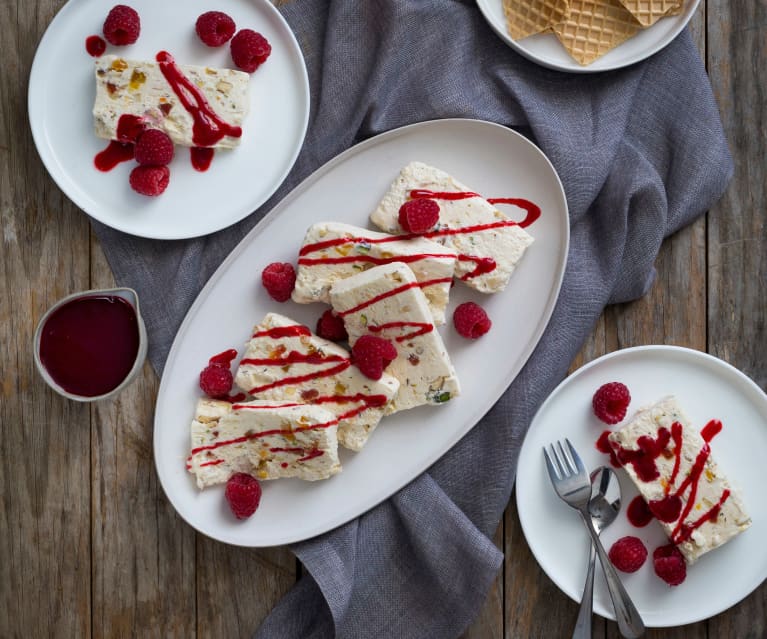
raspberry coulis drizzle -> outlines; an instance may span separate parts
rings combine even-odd
[[[344,311],[335,311],[339,317],[344,317],[348,315],[359,311],[389,297],[396,295],[412,288],[421,288],[439,283],[451,282],[453,278],[437,278],[439,279],[429,280],[422,282],[411,282],[395,288],[375,296],[351,308]]]
[[[109,171],[122,162],[129,161],[134,158],[135,150],[135,143],[139,136],[146,128],[146,120],[136,115],[124,114],[119,117],[116,132],[118,140],[111,140],[105,149],[98,153],[94,159],[94,164],[97,169],[103,172]]]
[[[670,536],[672,542],[677,545],[690,539],[695,530],[709,521],[715,520],[722,506],[730,496],[729,489],[724,489],[717,503],[695,520],[689,523],[685,522],[695,504],[700,480],[711,452],[709,442],[723,429],[720,420],[710,420],[701,432],[704,443],[686,477],[672,493],[672,489],[678,476],[681,463],[683,425],[678,422],[672,423],[670,431],[664,427],[659,429],[657,437],[643,436],[637,440],[637,449],[628,449],[618,446],[611,450],[619,465],[632,465],[637,475],[642,481],[649,482],[658,478],[660,473],[655,462],[662,455],[667,455],[667,447],[672,440],[674,444],[674,462],[670,478],[664,487],[665,496],[661,499],[651,501],[648,505],[649,511],[661,521],[668,523],[677,522]],[[597,447],[604,452],[604,446],[610,446],[603,432]],[[647,516],[636,506],[635,518],[639,523]],[[682,496],[689,489],[687,500],[683,506]]]
[[[213,109],[201,91],[190,79],[186,77],[176,63],[172,55],[165,51],[160,51],[156,57],[160,70],[183,106],[193,119],[193,131],[192,140],[197,147],[211,147],[226,136],[238,138],[242,135],[241,127],[231,125],[222,119]]]
[[[311,266],[325,264],[337,264],[362,262],[380,265],[397,261],[410,263],[429,258],[456,258],[460,261],[472,261],[475,265],[474,270],[460,277],[464,281],[494,271],[497,265],[493,258],[462,254],[456,256],[451,253],[427,253],[404,256],[396,256],[385,258],[366,255],[318,258],[307,258],[306,255],[329,248],[346,244],[358,243],[377,244],[413,239],[421,237],[428,239],[484,231],[513,226],[528,227],[540,217],[540,208],[532,202],[519,198],[493,198],[486,200],[492,204],[508,204],[518,206],[526,211],[526,216],[521,222],[506,220],[456,228],[445,228],[420,234],[413,233],[381,238],[353,237],[332,239],[303,246],[299,253],[299,265]],[[455,200],[467,199],[482,196],[473,192],[440,192],[421,189],[410,191],[410,199],[432,199]]]
[[[99,57],[106,51],[106,43],[104,39],[97,35],[91,35],[86,38],[85,43],[85,47],[88,54],[94,57]]]
[[[378,325],[371,325],[367,327],[370,332],[374,333],[378,333],[391,328],[400,328],[413,327],[418,330],[396,337],[394,341],[402,342],[430,332],[434,330],[434,325],[430,323],[418,322],[394,321]]]
[[[208,170],[212,161],[214,154],[214,149],[207,147],[192,147],[190,150],[191,163],[194,169],[200,172],[204,172]]]

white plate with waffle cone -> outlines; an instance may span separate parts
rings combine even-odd
[[[493,29],[512,48],[525,57],[548,68],[577,73],[592,73],[625,67],[645,59],[669,44],[687,24],[697,9],[700,0],[655,0],[648,2],[637,0],[539,0],[537,4],[526,0],[476,0],[479,8]]]

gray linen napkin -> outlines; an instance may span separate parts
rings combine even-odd
[[[256,634],[259,638],[326,637],[455,637],[474,619],[503,558],[490,540],[510,496],[520,443],[537,407],[560,380],[606,304],[631,300],[645,293],[654,279],[653,263],[663,238],[693,220],[719,198],[731,176],[732,165],[707,77],[687,31],[648,61],[623,70],[593,75],[564,74],[543,69],[518,56],[491,31],[473,2],[453,0],[299,0],[280,7],[302,45],[309,71],[313,105],[307,140],[293,171],[273,198],[245,221],[207,238],[175,242],[145,241],[93,223],[118,281],[139,290],[151,340],[150,358],[160,373],[178,325],[204,283],[229,251],[270,208],[314,169],[361,139],[412,122],[445,117],[479,118],[515,127],[530,135],[550,158],[562,179],[570,206],[571,248],[560,298],[544,336],[523,371],[488,415],[432,468],[380,506],[336,530],[292,547],[308,572],[276,607]],[[488,337],[502,343],[503,326]]]

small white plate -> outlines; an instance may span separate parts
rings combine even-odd
[[[160,383],[155,416],[154,447],[157,469],[163,488],[180,515],[200,532],[224,542],[246,546],[280,545],[312,537],[349,521],[384,500],[431,465],[454,444],[491,408],[525,363],[542,334],[556,302],[566,263],[569,235],[566,200],[557,174],[541,151],[521,135],[499,125],[473,120],[440,120],[403,127],[365,141],[327,163],[292,192],[241,242],[210,280],[190,310],[175,339]],[[369,228],[368,217],[403,166],[416,159],[444,169],[486,197],[522,197],[539,204],[543,214],[528,230],[535,238],[503,293],[486,296],[457,283],[452,291],[448,318],[457,304],[470,299],[482,304],[495,324],[488,334],[473,342],[458,336],[449,324],[439,328],[460,379],[463,394],[442,407],[420,407],[385,418],[360,453],[340,450],[343,472],[326,481],[305,482],[295,479],[264,482],[260,508],[248,521],[238,522],[230,513],[220,486],[199,491],[184,464],[190,448],[190,425],[199,395],[198,374],[213,354],[245,344],[253,326],[269,311],[277,311],[313,328],[326,305],[272,302],[260,284],[260,271],[271,262],[295,261],[306,228],[315,222],[332,220]]]
[[[219,0],[214,8],[232,16],[238,28],[249,28],[261,32],[273,46],[269,59],[251,75],[251,109],[244,123],[242,143],[234,151],[217,151],[210,168],[203,174],[192,169],[189,150],[178,146],[171,168],[170,186],[161,196],[150,198],[134,193],[127,179],[134,162],[124,162],[106,174],[95,169],[92,158],[108,144],[93,133],[92,107],[95,98],[94,59],[84,50],[87,35],[101,35],[103,22],[113,3],[102,0],[70,0],[52,21],[38,47],[30,75],[28,99],[29,117],[34,141],[44,165],[63,192],[86,213],[108,226],[139,236],[161,239],[178,239],[206,235],[235,223],[255,210],[278,188],[294,163],[303,142],[309,115],[309,86],[302,53],[287,23],[268,0]],[[200,42],[194,31],[197,17],[212,6],[203,0],[178,2],[130,1],[141,17],[141,32],[137,43],[124,47],[107,46],[107,52],[131,59],[154,60],[157,51],[168,50],[179,63],[233,68],[228,45],[211,49]]]
[[[527,542],[545,573],[571,598],[580,602],[588,553],[589,538],[576,512],[556,497],[546,472],[542,450],[545,444],[568,437],[589,469],[610,463],[594,446],[600,434],[609,428],[594,416],[590,405],[593,394],[604,382],[619,381],[627,385],[632,397],[627,419],[639,408],[674,394],[693,424],[701,428],[711,419],[721,419],[724,428],[711,442],[712,454],[734,485],[739,486],[753,523],[751,528],[724,546],[705,555],[687,571],[687,579],[672,589],[653,573],[651,553],[657,547],[668,542],[657,521],[639,529],[627,522],[626,507],[638,493],[623,470],[617,470],[622,490],[623,509],[616,521],[601,534],[606,550],[621,536],[632,535],[642,539],[648,550],[648,560],[637,573],[620,575],[647,627],[679,626],[711,617],[742,600],[767,578],[767,553],[763,550],[767,533],[767,501],[764,497],[764,470],[767,447],[767,396],[744,374],[718,358],[694,350],[669,346],[646,346],[617,351],[589,363],[562,382],[540,408],[531,425],[521,451],[515,490],[520,519]],[[603,578],[596,578],[594,611],[605,618],[615,618]]]
[[[681,14],[661,19],[650,27],[643,30],[589,65],[583,66],[572,59],[554,34],[537,34],[518,41],[513,40],[508,33],[501,0],[476,0],[479,8],[495,32],[512,48],[525,57],[545,67],[558,70],[577,73],[591,73],[621,68],[643,60],[657,52],[671,42],[687,24],[696,10],[700,0],[685,0],[686,5]]]

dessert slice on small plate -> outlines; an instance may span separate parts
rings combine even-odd
[[[658,482],[651,481],[642,489],[651,500],[678,493],[685,496],[676,506],[694,502],[683,523],[694,527],[700,521],[697,531],[669,530],[688,556],[685,581],[672,588],[654,573],[652,551],[671,542],[659,520],[637,528],[625,515],[629,504],[640,492],[625,470],[618,470],[624,507],[617,520],[601,534],[607,549],[619,538],[630,535],[641,539],[650,555],[638,572],[622,575],[622,580],[648,628],[678,626],[710,617],[741,601],[767,577],[767,557],[763,547],[767,529],[767,504],[763,497],[764,452],[767,448],[767,395],[751,380],[727,363],[699,351],[670,346],[644,346],[617,351],[589,363],[564,380],[543,403],[532,422],[521,449],[516,484],[518,510],[525,537],[537,561],[553,581],[572,599],[580,601],[590,540],[574,512],[560,502],[547,480],[542,448],[547,442],[568,437],[590,470],[611,462],[596,446],[604,431],[615,433],[608,437],[628,449],[653,449],[659,428],[668,427],[668,437],[680,436],[682,455],[674,482],[675,445],[664,446],[657,456],[646,454],[645,472],[657,464]],[[691,532],[716,535],[716,526],[705,528],[708,513],[722,498],[726,486],[720,477],[726,471],[729,486],[739,493],[753,524],[722,546],[712,549],[714,539],[692,538]],[[599,420],[592,411],[592,396],[601,385],[617,381],[626,385],[632,395],[626,419],[611,428]],[[603,579],[595,580],[594,610],[601,616],[614,619],[613,610]],[[738,499],[733,499],[724,513],[739,530],[747,525]],[[647,430],[641,446],[628,434],[634,427]],[[634,472],[631,453],[622,456],[629,472]],[[706,464],[710,453],[723,471]],[[690,498],[691,484],[697,484],[696,500]],[[635,425],[629,429],[632,417],[639,411]],[[721,422],[721,430],[707,424]],[[689,430],[687,438],[681,438],[681,430]],[[695,470],[695,459],[703,470]],[[657,504],[659,512],[668,504]],[[672,395],[677,399],[658,401]]]

